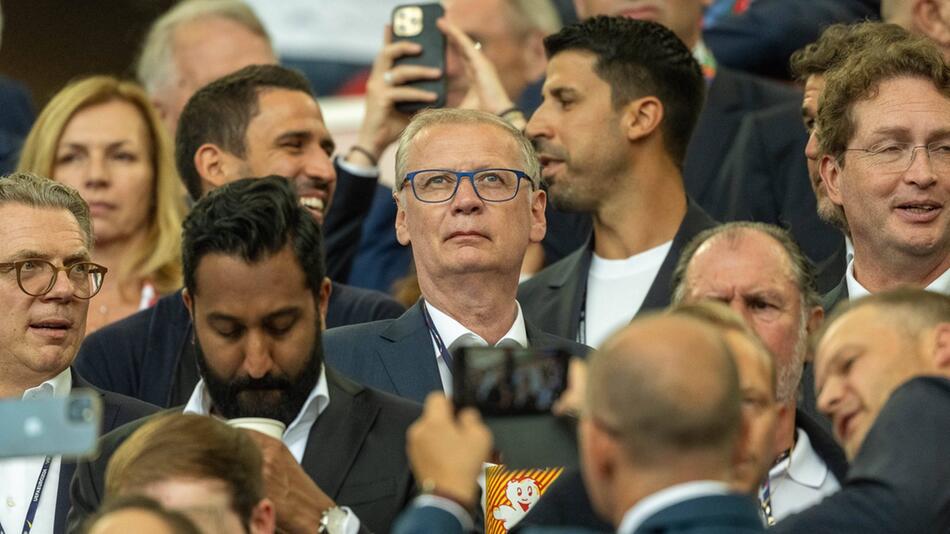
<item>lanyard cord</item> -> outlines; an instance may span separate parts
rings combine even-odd
[[[22,531],[23,534],[29,534],[32,528],[41,495],[45,486],[47,477],[49,472],[52,460],[52,456],[46,456],[38,477],[31,502],[27,512]],[[0,526],[0,534],[5,534],[2,524]]]

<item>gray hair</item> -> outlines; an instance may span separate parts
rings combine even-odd
[[[16,172],[0,178],[0,205],[11,203],[24,205],[35,208],[62,209],[69,211],[75,218],[83,234],[86,247],[91,250],[93,243],[93,237],[92,224],[88,205],[75,189],[59,182],[28,172]]]
[[[815,269],[812,263],[803,253],[788,231],[780,227],[764,223],[745,221],[734,221],[708,229],[698,234],[684,247],[672,276],[672,302],[676,304],[682,303],[686,296],[686,277],[689,265],[697,250],[705,243],[715,237],[722,236],[737,241],[744,231],[760,232],[774,239],[785,250],[790,270],[787,274],[795,285],[801,295],[802,307],[806,309],[821,305],[821,299],[816,287]]]
[[[262,37],[270,44],[270,38],[260,20],[249,6],[240,0],[187,0],[180,3],[156,20],[151,27],[145,39],[136,67],[136,75],[148,93],[152,95],[177,82],[177,70],[174,63],[174,37],[176,29],[182,25],[206,18],[225,18],[241,25],[251,32]]]
[[[531,142],[520,130],[498,116],[485,112],[474,110],[443,108],[441,109],[427,109],[414,116],[412,120],[399,137],[395,163],[396,177],[395,188],[397,192],[402,190],[405,176],[408,171],[406,167],[409,153],[412,142],[417,135],[427,128],[438,125],[474,125],[483,124],[496,126],[509,135],[516,143],[522,156],[524,171],[530,179],[535,190],[540,186],[540,166],[536,152]]]

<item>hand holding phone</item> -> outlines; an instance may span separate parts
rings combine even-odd
[[[437,26],[436,21],[444,16],[444,9],[437,3],[398,5],[393,11],[391,29],[393,42],[408,41],[421,46],[419,55],[397,57],[393,63],[394,67],[406,65],[421,66],[439,70],[444,74],[437,79],[418,79],[405,83],[396,83],[403,81],[394,79],[394,74],[390,71],[390,83],[427,91],[436,95],[435,101],[405,101],[396,103],[396,109],[405,114],[411,114],[428,107],[445,107],[446,86],[444,73],[445,65],[445,36]]]

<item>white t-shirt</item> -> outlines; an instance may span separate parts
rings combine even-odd
[[[602,259],[594,253],[588,276],[585,308],[584,343],[594,348],[599,347],[610,335],[630,322],[640,308],[672,245],[670,241],[625,259],[615,260]]]

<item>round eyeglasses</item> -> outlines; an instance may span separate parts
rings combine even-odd
[[[909,169],[913,163],[918,149],[922,149],[927,155],[932,169],[937,172],[942,173],[950,172],[950,143],[942,141],[928,144],[915,146],[908,143],[891,142],[868,148],[845,148],[846,151],[862,152],[871,164],[885,172],[903,172]]]
[[[457,171],[442,169],[429,169],[408,173],[404,180],[409,182],[416,198],[422,202],[431,203],[439,203],[451,200],[457,192],[460,184],[467,178],[470,182],[476,194],[481,200],[489,202],[504,202],[512,199],[518,194],[522,179],[532,180],[527,174],[521,171],[512,169],[481,169],[470,171]]]
[[[25,293],[31,296],[38,297],[49,293],[55,285],[59,271],[65,272],[73,288],[73,296],[82,299],[90,299],[99,292],[108,269],[103,266],[90,262],[80,262],[71,264],[67,266],[58,267],[48,261],[40,259],[26,259],[9,263],[0,263],[0,268],[6,272],[15,270],[19,287]]]

